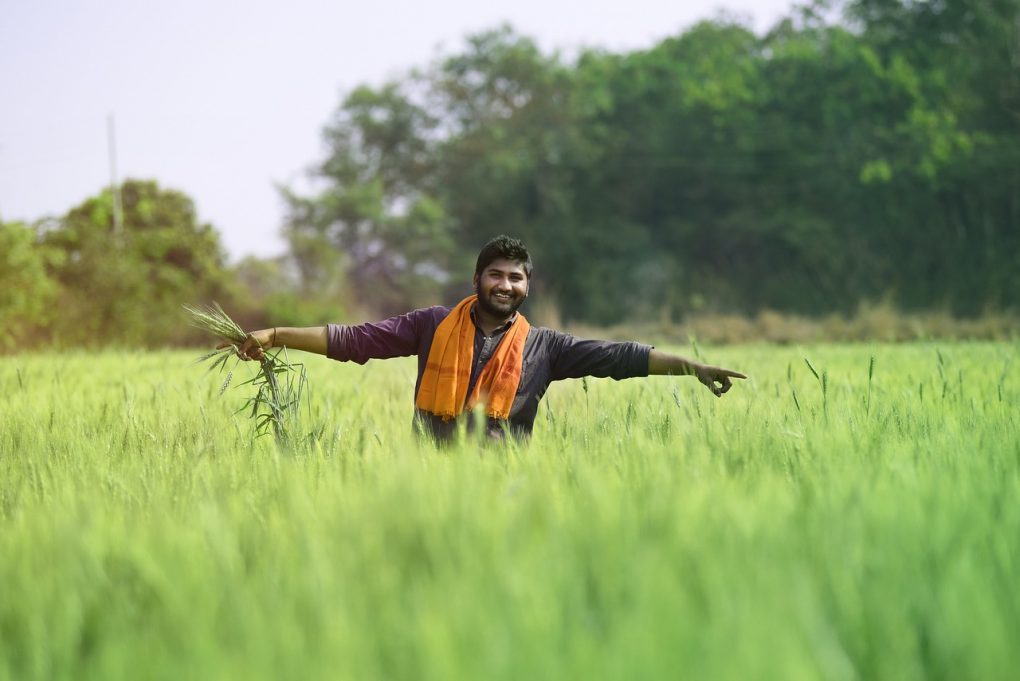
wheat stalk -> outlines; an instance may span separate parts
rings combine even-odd
[[[304,365],[290,362],[285,348],[280,348],[274,353],[264,352],[259,364],[259,372],[252,378],[238,385],[251,385],[257,389],[255,396],[248,398],[238,412],[251,410],[250,416],[254,421],[257,436],[265,435],[272,429],[278,443],[283,444],[293,442],[293,427],[299,413],[300,402],[307,382]],[[227,341],[230,345],[199,357],[196,363],[212,360],[209,370],[218,369],[222,371],[233,356],[235,360],[220,388],[221,395],[230,384],[234,369],[241,360],[237,356],[238,347],[248,338],[248,334],[230,318],[218,303],[213,302],[212,306],[195,307],[184,304],[185,310],[189,313],[191,325]]]

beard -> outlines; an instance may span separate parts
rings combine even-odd
[[[476,286],[477,302],[480,309],[487,314],[495,317],[508,318],[514,314],[523,303],[526,297],[525,295],[518,295],[512,292],[509,298],[505,300],[494,297],[491,292],[485,293],[480,286]]]

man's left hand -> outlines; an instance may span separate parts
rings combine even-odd
[[[742,373],[719,367],[708,365],[700,365],[695,368],[695,375],[699,381],[714,393],[718,397],[730,390],[732,386],[731,378],[745,379],[748,377]]]

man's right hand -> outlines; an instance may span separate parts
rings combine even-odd
[[[238,348],[237,353],[241,360],[261,360],[264,356],[264,351],[274,347],[274,343],[276,339],[276,328],[259,330],[249,333],[244,342]],[[230,346],[233,344],[225,341],[217,345],[217,349],[222,349]]]

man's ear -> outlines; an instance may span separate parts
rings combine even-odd
[[[472,282],[472,286],[475,290],[476,289],[478,288],[479,280],[479,276],[476,272],[473,276]]]

